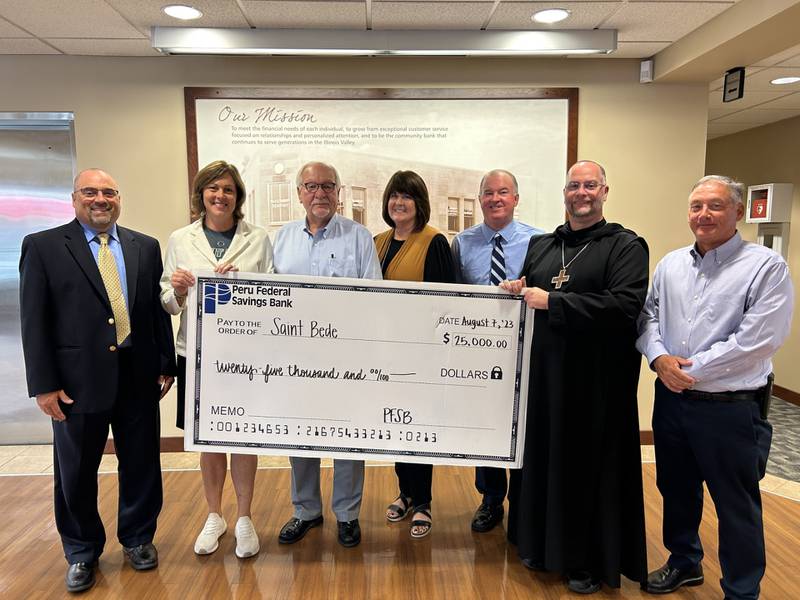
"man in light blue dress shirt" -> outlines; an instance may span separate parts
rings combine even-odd
[[[286,224],[277,234],[274,246],[274,267],[276,273],[355,278],[382,279],[381,269],[372,236],[365,227],[338,214],[337,210],[341,183],[335,167],[323,163],[311,162],[302,166],[298,172],[296,184],[299,199],[306,211],[306,218]],[[281,530],[278,541],[287,544],[299,541],[309,529],[323,523],[320,487],[320,462],[319,458],[291,457],[290,461],[292,469],[291,489],[294,515]],[[338,540],[345,547],[357,546],[360,541],[361,533],[358,519],[362,497],[364,477],[364,461],[335,459],[334,464],[334,480],[332,498],[332,508],[338,523]]]
[[[743,185],[724,176],[706,176],[695,185],[689,198],[689,225],[697,242],[668,254],[658,265],[640,319],[637,346],[657,374],[653,423],[659,490],[663,496],[664,518],[663,529],[664,543],[670,554],[667,564],[648,576],[647,592],[668,593],[682,586],[703,584],[703,551],[698,532],[702,514],[704,480],[714,501],[719,523],[719,557],[722,570],[721,585],[727,599],[757,599],[766,564],[759,480],[764,477],[772,430],[761,407],[767,406],[771,359],[789,333],[793,306],[793,289],[785,259],[768,248],[742,240],[735,226],[744,214]]]
[[[499,169],[488,172],[482,177],[479,188],[480,204],[484,221],[458,234],[452,242],[458,282],[479,285],[490,285],[492,281],[492,264],[498,277],[498,263],[493,261],[493,253],[497,256],[499,248],[502,275],[499,279],[517,278],[520,274],[530,238],[545,232],[514,219],[514,211],[519,201],[518,185],[513,173]],[[503,519],[503,504],[508,487],[505,469],[492,467],[476,467],[475,484],[483,499],[472,520],[472,530],[479,532],[487,532]]]

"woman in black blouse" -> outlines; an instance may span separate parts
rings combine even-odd
[[[427,224],[430,217],[430,205],[427,187],[421,177],[413,171],[398,171],[390,178],[383,195],[383,219],[392,228],[374,237],[384,279],[389,280],[455,283],[455,266],[447,238],[435,228]],[[431,529],[431,499],[432,465],[397,462],[395,467],[400,489],[399,496],[387,507],[386,518],[390,521],[399,521],[412,514],[411,535],[414,539],[427,536]]]

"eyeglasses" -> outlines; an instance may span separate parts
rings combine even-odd
[[[119,191],[112,188],[104,188],[100,189],[92,187],[84,187],[77,190],[81,195],[87,198],[95,198],[98,194],[102,194],[105,199],[112,199],[116,197],[119,193]]]
[[[580,189],[582,185],[586,191],[593,191],[604,185],[600,182],[593,180],[584,182],[572,181],[568,182],[565,186],[567,191],[576,191]]]
[[[324,193],[330,193],[336,190],[336,184],[332,182],[327,182],[319,184],[314,182],[309,182],[301,185],[303,186],[307,192],[314,193],[321,188]]]

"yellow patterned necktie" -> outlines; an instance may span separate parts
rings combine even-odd
[[[128,312],[123,294],[115,259],[108,245],[109,233],[99,233],[100,248],[98,254],[98,266],[112,309],[116,331],[117,345],[121,344],[131,332]]]

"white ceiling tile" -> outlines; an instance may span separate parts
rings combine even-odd
[[[726,107],[720,108],[709,108],[708,113],[708,118],[710,122],[721,117],[738,112],[743,109]]]
[[[772,109],[752,108],[718,118],[710,122],[723,124],[727,123],[734,124],[746,124],[761,125],[778,121],[800,115],[800,109]]]
[[[751,108],[779,98],[792,92],[792,90],[764,92],[749,90],[745,83],[745,92],[743,98],[726,103],[722,101],[722,90],[713,91],[709,95],[709,108],[721,108],[741,110],[747,108]]]
[[[193,27],[249,27],[248,22],[244,17],[235,0],[175,0],[175,3],[189,4],[203,13],[201,18],[188,21],[173,18],[165,14],[161,9],[165,6],[170,4],[171,0],[105,0],[132,24],[149,35],[150,26]]]
[[[441,2],[372,2],[372,18],[373,28],[377,30],[417,29],[479,29],[488,17],[492,7],[492,2],[475,2],[463,3]]]
[[[58,50],[51,47],[39,40],[32,38],[18,38],[16,39],[0,39],[0,55],[7,54],[25,55],[28,54],[59,54]]]
[[[664,1],[662,2],[628,2],[607,21],[603,24],[603,28],[617,28],[620,41],[676,41],[730,7],[732,4],[713,2],[680,2]]]
[[[552,2],[506,2],[500,3],[488,25],[488,29],[540,29],[544,30],[559,29],[592,29],[599,25],[621,6],[622,2],[558,2],[556,6],[570,11],[571,15],[568,19],[549,26],[534,22],[531,18],[534,13],[540,10],[555,7]]]
[[[800,67],[800,53],[794,57],[781,62],[776,66],[785,67]]]
[[[710,139],[721,137],[756,127],[758,125],[742,124],[724,124],[708,123],[707,138]]]
[[[709,83],[709,89],[710,91],[721,90],[721,89],[724,84],[724,77],[719,77]]]
[[[757,61],[754,65],[763,66],[772,66],[794,58],[800,57],[800,45],[796,45],[781,52]]]
[[[759,106],[759,108],[772,109],[800,109],[800,82],[787,87],[793,88],[794,92],[768,102]]]
[[[4,19],[0,17],[0,38],[30,38],[34,36],[13,25]]]
[[[364,30],[366,26],[366,12],[365,3],[360,0],[356,2],[339,1],[325,2],[301,1],[264,1],[242,0],[248,20],[257,28],[306,29],[357,29]]]
[[[29,31],[39,37],[76,37],[131,38],[144,37],[144,35],[129,23],[115,10],[102,0],[71,0],[67,3],[59,3],[52,0],[0,0],[0,15],[12,23]]]
[[[164,56],[159,52],[153,49],[149,39],[102,39],[48,38],[45,40],[66,54],[75,55],[120,56]]]

